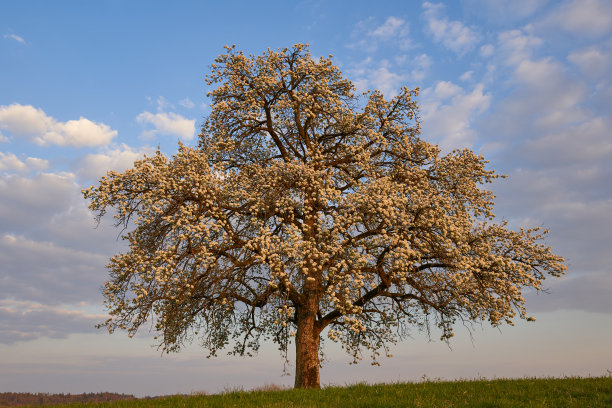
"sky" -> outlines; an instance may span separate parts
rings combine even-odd
[[[513,228],[541,226],[551,229],[546,243],[567,260],[567,275],[545,281],[546,293],[526,293],[528,312],[538,320],[495,329],[482,325],[470,331],[460,325],[450,346],[418,333],[392,348],[393,357],[381,359],[382,367],[371,366],[366,358],[356,366],[340,349],[329,346],[321,373],[322,385],[443,379],[542,376],[601,376],[612,370],[612,272],[610,268],[612,234],[612,2],[606,0],[472,0],[439,2],[405,1],[179,1],[22,1],[0,1],[0,392],[120,392],[139,396],[249,388],[270,384],[291,385],[294,377],[283,374],[283,362],[274,345],[265,345],[255,358],[221,357],[209,359],[196,342],[177,354],[164,355],[152,345],[154,334],[145,329],[134,338],[93,327],[106,319],[100,289],[108,275],[105,266],[110,256],[126,249],[109,219],[97,227],[80,192],[111,170],[121,171],[159,146],[167,156],[177,151],[178,141],[194,146],[201,126],[210,110],[204,79],[215,57],[231,44],[250,55],[307,42],[314,57],[332,54],[334,62],[359,91],[379,88],[387,98],[396,95],[402,86],[419,87],[423,138],[446,151],[467,147],[491,160],[488,167],[509,176],[490,185],[497,196],[495,214]]]

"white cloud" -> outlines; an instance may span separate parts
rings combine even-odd
[[[583,73],[592,78],[610,77],[610,69],[612,65],[612,54],[603,50],[600,46],[591,46],[586,48],[572,52],[568,57],[568,60],[577,66]]]
[[[40,241],[47,241],[68,248],[90,251],[92,248],[99,252],[109,254],[122,247],[122,241],[116,242],[117,232],[111,223],[102,223],[96,230],[93,216],[87,208],[87,204],[80,191],[85,185],[78,183],[75,175],[71,173],[57,173],[39,172],[47,164],[44,160],[32,158],[18,160],[27,167],[27,171],[13,172],[0,171],[0,235],[4,233],[33,238]],[[27,261],[18,259],[16,265]],[[114,165],[121,164],[121,160],[116,160]],[[23,167],[16,163],[18,169]],[[92,179],[85,179],[86,183]],[[121,159],[125,155],[119,155]]]
[[[394,72],[390,69],[390,62],[383,59],[380,63],[376,63],[369,57],[356,65],[354,69],[350,70],[349,73],[354,78],[352,81],[358,92],[364,92],[368,90],[379,90],[388,98],[396,96],[401,86],[405,85],[405,82],[409,79],[408,75]]]
[[[499,136],[503,135],[532,134],[539,136],[563,130],[565,126],[572,126],[594,117],[585,104],[589,91],[582,77],[575,75],[566,64],[551,57],[535,58],[536,49],[544,43],[540,38],[520,30],[504,31],[498,35],[498,55],[504,65],[513,69],[505,84],[513,88],[510,96],[498,102],[498,108],[490,118],[487,133]],[[584,69],[590,69],[592,74],[605,70],[599,50],[590,47],[571,54],[568,59]],[[592,61],[593,65],[585,66]]]
[[[558,8],[542,21],[535,25],[539,27],[552,30],[561,28],[571,33],[593,37],[598,37],[606,34],[612,31],[612,3],[608,0],[565,0]]]
[[[13,34],[4,34],[3,37],[7,39],[11,39],[20,43],[25,44],[26,42],[23,38],[17,35]]]
[[[430,67],[433,63],[432,58],[426,54],[421,54],[411,58],[407,55],[401,55],[396,57],[391,61],[384,59],[379,61],[372,58],[368,57],[359,63],[354,65],[353,69],[347,70],[350,77],[358,92],[363,92],[369,90],[380,90],[388,99],[396,96],[401,87],[408,85],[409,82],[420,82],[428,75]]]
[[[542,85],[546,82],[551,82],[551,79],[555,79],[562,74],[563,68],[558,62],[551,58],[545,58],[537,61],[527,59],[520,62],[516,68],[515,73],[515,77],[519,82],[533,86]]]
[[[436,42],[441,43],[446,47],[460,55],[464,54],[475,46],[479,41],[479,36],[475,30],[466,26],[459,21],[450,21],[445,17],[439,17],[444,7],[442,4],[435,4],[428,2],[423,2],[424,13],[423,14],[426,21],[427,29],[428,33],[431,34]]]
[[[372,53],[378,50],[381,45],[392,46],[401,50],[408,50],[413,46],[409,36],[409,24],[403,19],[394,16],[390,16],[382,24],[377,25],[374,18],[370,18],[366,20],[358,22],[351,35],[356,41],[348,45],[349,48],[356,48],[360,50]]]
[[[5,129],[15,134],[24,136],[29,135],[34,136],[43,135],[53,128],[55,120],[44,113],[41,109],[37,109],[30,105],[13,104],[8,106],[0,106],[0,129]]]
[[[518,168],[508,173],[510,177],[494,190],[497,197],[496,214],[510,220],[525,217],[532,221],[527,223],[523,221],[519,224],[530,226],[544,226],[551,229],[546,244],[552,246],[556,252],[566,257],[569,269],[568,276],[580,275],[585,276],[595,272],[609,272],[609,243],[612,239],[612,201],[609,197],[612,191],[607,182],[612,175],[612,166],[605,164],[610,162],[610,157],[578,154],[577,158],[567,162],[565,156],[555,161],[555,154],[564,149],[568,151],[578,143],[574,143],[566,148],[562,146],[554,146],[552,152],[541,148],[536,152],[531,151],[529,145],[523,145],[514,150],[505,152],[509,160],[522,160],[522,165],[529,168]],[[592,160],[587,157],[596,157],[596,162],[580,160]]]
[[[26,160],[26,165],[27,165],[29,169],[36,170],[36,171],[45,170],[49,168],[49,163],[47,160],[33,157],[28,157]]]
[[[42,146],[53,144],[61,146],[88,147],[108,144],[117,134],[117,131],[113,130],[106,124],[93,122],[88,119],[81,117],[77,120],[72,120],[61,122],[49,116],[41,109],[37,109],[30,105],[13,104],[6,106],[0,106],[0,129],[6,130],[15,136],[29,139]]]
[[[466,0],[462,3],[472,12],[484,18],[489,21],[493,21],[503,23],[510,21],[523,19],[533,15],[550,0]]]
[[[486,44],[482,46],[481,46],[479,50],[480,55],[485,58],[489,57],[493,55],[495,51],[495,47],[491,44]]]
[[[43,159],[30,157],[26,158],[25,162],[18,158],[15,154],[11,153],[6,153],[0,152],[0,170],[19,172],[21,173],[30,170],[43,170],[49,167],[48,161]]]
[[[23,172],[27,170],[26,164],[18,158],[12,153],[6,153],[0,152],[0,171],[5,170]]]
[[[375,89],[379,90],[389,98],[396,96],[400,86],[406,79],[404,75],[392,72],[386,67],[383,66],[371,72],[369,82],[373,87]]]
[[[447,81],[439,81],[432,90],[425,94],[427,95],[431,92],[431,96],[433,101],[437,102],[438,104],[449,98],[450,98],[459,94],[463,91],[461,87],[451,82]],[[436,107],[440,105],[436,105]]]
[[[470,70],[468,71],[467,71],[460,76],[460,79],[465,82],[466,81],[470,81],[472,78],[472,74],[473,76],[474,71]]]
[[[497,102],[495,112],[480,121],[480,133],[488,136],[486,148],[498,148],[489,157],[497,168],[511,176],[494,191],[498,197],[495,213],[515,223],[523,217],[530,220],[530,225],[550,227],[551,232],[545,244],[552,246],[554,252],[567,257],[568,277],[582,275],[584,279],[568,281],[551,287],[562,295],[554,308],[564,307],[595,311],[609,311],[609,296],[598,286],[609,287],[609,280],[595,275],[608,270],[609,248],[612,220],[612,185],[608,182],[612,177],[612,143],[609,130],[612,126],[609,111],[609,103],[598,104],[596,98],[601,95],[598,85],[605,86],[610,68],[609,45],[595,45],[591,42],[569,52],[566,60],[560,60],[550,56],[542,58],[538,53],[545,52],[544,41],[531,33],[536,32],[552,44],[551,37],[535,24],[533,29],[528,27],[499,34],[496,54],[506,67],[504,82],[509,95]],[[598,82],[592,85],[585,81],[585,74]],[[556,21],[557,26],[563,28],[561,21]],[[564,2],[563,8],[574,3]],[[585,44],[583,40],[577,39],[579,44]],[[588,9],[590,3],[583,2]]]
[[[111,130],[109,126],[101,123],[96,123],[82,117],[77,120],[70,120],[66,122],[56,124],[52,131],[47,133],[41,138],[34,139],[42,145],[50,143],[59,145],[82,146],[93,146],[106,145],[117,135],[117,131]]]
[[[532,124],[543,130],[559,129],[568,124],[580,122],[588,118],[589,114],[581,105],[587,96],[587,88],[583,83],[567,75],[565,68],[562,64],[551,58],[547,58],[537,61],[525,60],[516,67],[514,78],[521,88],[522,98],[515,102],[524,105],[520,110],[532,118],[537,114],[537,118]]]
[[[423,136],[428,140],[438,143],[443,150],[447,151],[457,148],[471,147],[476,139],[476,135],[471,126],[476,117],[488,109],[491,99],[491,95],[485,92],[482,84],[478,85],[469,93],[457,85],[446,81],[440,81],[433,87],[422,91],[422,110]]]
[[[407,34],[407,27],[406,22],[402,19],[391,16],[381,25],[372,31],[370,35],[377,37],[381,37],[387,39],[399,35],[403,35]]]
[[[433,59],[426,54],[421,54],[412,59],[410,65],[415,67],[410,73],[410,79],[414,81],[420,81],[424,79],[433,63]]]
[[[153,125],[154,129],[143,132],[143,137],[150,138],[158,134],[163,135],[175,135],[187,140],[191,140],[195,134],[195,120],[186,118],[176,113],[171,112],[169,113],[161,112],[154,114],[146,111],[138,115],[137,120],[140,123]]]
[[[535,160],[547,162],[548,166],[567,166],[577,164],[584,165],[590,163],[597,163],[603,160],[612,160],[612,139],[609,131],[612,127],[612,120],[608,118],[596,117],[573,126],[569,126],[544,135],[539,138],[527,141],[525,145],[526,149]]]
[[[38,173],[30,177],[18,174],[1,175],[0,180],[0,223],[3,232],[12,231],[21,231],[24,227],[40,228],[44,225],[55,215],[69,208],[79,190],[73,175],[67,174]],[[17,167],[21,167],[15,163]]]
[[[509,65],[515,65],[531,58],[535,49],[543,43],[541,39],[530,34],[526,34],[520,30],[511,30],[500,33],[498,36],[499,47],[500,53],[505,63]]]
[[[180,105],[188,109],[191,109],[195,107],[195,103],[189,98],[185,98],[180,101],[179,100],[179,105]]]
[[[154,149],[150,147],[144,147],[137,150],[125,144],[115,148],[109,148],[102,152],[86,155],[80,162],[79,168],[77,175],[82,178],[89,180],[97,180],[111,170],[120,172],[132,167],[135,161],[142,159],[145,154],[154,154]]]
[[[565,66],[551,57],[538,60],[531,60],[527,59],[518,64],[508,81],[509,85],[513,86],[513,90],[509,97],[498,102],[496,112],[487,119],[488,123],[486,133],[499,138],[521,136],[521,140],[531,134],[533,138],[538,138],[542,135],[560,131],[565,127],[588,120],[593,115],[584,107],[583,103],[588,95],[588,89],[583,82],[568,74]]]
[[[160,96],[156,99],[155,103],[157,104],[157,108],[158,112],[161,112],[170,109],[175,109],[174,105],[167,101],[165,97],[161,96]]]

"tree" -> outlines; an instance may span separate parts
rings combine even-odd
[[[516,317],[528,319],[522,294],[524,288],[540,289],[546,275],[558,276],[564,273],[563,259],[539,242],[546,232],[535,229],[511,231],[505,223],[494,223],[492,192],[481,187],[498,177],[483,158],[466,149],[441,156],[438,147],[419,139],[418,90],[404,89],[389,101],[377,90],[355,97],[354,88],[329,58],[312,59],[306,45],[246,57],[232,46],[215,60],[206,83],[218,86],[210,94],[213,109],[203,126],[197,147],[180,146],[172,159],[158,151],[122,173],[111,172],[84,192],[99,222],[109,208],[115,209],[116,226],[123,225],[130,249],[110,259],[110,280],[105,284],[104,295],[110,318],[102,324],[111,332],[120,327],[132,335],[147,321],[153,321],[160,347],[167,352],[179,350],[184,343],[197,337],[212,355],[229,345],[237,355],[250,355],[264,339],[275,341],[286,359],[289,344],[296,342],[296,387],[319,387],[321,339],[339,342],[356,361],[369,349],[374,360],[413,327],[425,330],[438,326],[443,340],[452,338],[454,322],[488,321],[495,327]]]

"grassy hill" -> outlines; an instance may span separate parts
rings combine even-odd
[[[122,408],[165,407],[238,407],[242,408],[261,407],[315,407],[319,408],[356,407],[446,407],[510,407],[612,407],[612,376],[586,378],[556,378],[538,379],[534,378],[462,381],[427,381],[419,383],[404,383],[371,385],[361,384],[344,387],[329,387],[319,390],[235,391],[216,395],[172,396],[158,398],[94,403],[57,405],[53,407],[99,407]]]

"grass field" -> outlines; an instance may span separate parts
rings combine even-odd
[[[101,407],[124,408],[159,407],[237,407],[243,408],[260,407],[334,407],[490,407],[612,407],[612,376],[587,378],[509,379],[460,381],[426,381],[419,383],[404,383],[371,385],[361,384],[343,387],[329,387],[319,390],[241,391],[235,391],[214,395],[174,396],[151,399],[105,403],[54,405],[54,407]]]

